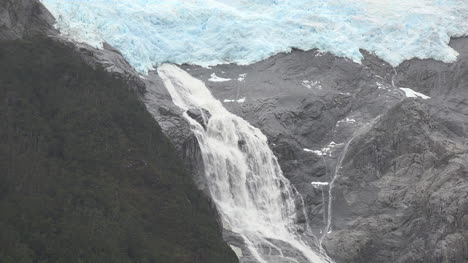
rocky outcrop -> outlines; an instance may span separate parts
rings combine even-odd
[[[37,0],[0,0],[0,40],[15,40],[33,36],[56,33],[52,26],[55,20],[48,10]]]
[[[457,130],[445,125],[444,117],[440,115],[440,107],[412,99],[408,99],[398,104],[380,118],[370,130],[356,138],[348,151],[335,186],[335,201],[340,209],[335,214],[335,223],[334,230],[326,239],[326,247],[340,262],[465,262],[468,233],[464,219],[468,210],[468,195],[466,191],[468,183],[468,151],[465,140],[466,136],[456,135]]]
[[[466,105],[468,101],[468,84],[466,64],[468,60],[468,39],[452,40],[452,46],[460,52],[458,62],[448,64],[427,60],[414,60],[405,62],[395,70],[399,73],[395,78],[396,85],[410,87],[431,97],[432,100],[406,99],[385,112],[369,132],[362,135],[354,142],[348,153],[336,186],[337,203],[341,204],[337,216],[336,231],[327,237],[326,247],[342,262],[465,262],[468,257],[468,229],[465,221],[468,210],[468,154],[467,141],[468,131],[465,127],[468,121],[468,113]]]
[[[189,109],[188,111],[187,109],[187,114],[193,119],[199,123],[202,127],[206,129],[206,126],[208,122],[211,115],[208,110],[202,109]]]

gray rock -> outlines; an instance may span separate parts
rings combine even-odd
[[[398,104],[378,120],[371,130],[357,138],[348,153],[335,187],[336,202],[346,209],[337,211],[333,234],[327,237],[325,244],[329,252],[342,262],[462,262],[466,257],[466,241],[468,237],[468,229],[462,224],[463,218],[468,211],[468,166],[467,148],[462,138],[453,136],[452,132],[444,124],[438,106],[416,100],[408,99]],[[360,253],[349,254],[350,244]],[[446,243],[452,243],[457,245],[448,247]]]
[[[48,10],[37,0],[0,0],[0,40],[13,40],[42,35],[52,34],[56,33],[52,26],[55,20]]]
[[[211,115],[206,109],[189,109],[187,112],[188,115],[199,123],[202,127],[206,129],[206,126],[208,122]]]
[[[363,50],[364,58],[362,65],[328,54],[321,54],[316,51],[294,51],[288,54],[280,54],[250,66],[222,65],[209,69],[187,65],[181,65],[196,77],[205,80],[213,95],[221,101],[246,97],[245,103],[224,103],[227,109],[247,120],[266,134],[285,174],[304,196],[311,225],[320,238],[326,222],[329,189],[318,189],[311,186],[312,181],[330,181],[337,172],[338,176],[333,193],[332,232],[324,236],[324,244],[330,255],[338,262],[465,262],[468,255],[467,212],[468,175],[467,171],[468,73],[468,38],[452,39],[451,45],[460,52],[458,61],[450,64],[429,60],[410,60],[395,68]],[[409,88],[430,96],[430,100],[406,98],[400,87]],[[341,169],[336,167],[338,158],[343,153],[344,145],[356,135],[345,154]],[[213,72],[235,81],[215,82],[207,81]],[[303,148],[320,151],[320,155],[304,151]],[[236,81],[239,75],[247,73],[244,81]]]

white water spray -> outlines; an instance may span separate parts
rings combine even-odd
[[[245,120],[228,112],[219,101],[214,98],[203,82],[194,78],[184,71],[173,65],[165,64],[158,67],[158,72],[171,96],[175,105],[184,110],[184,117],[188,120],[200,146],[204,162],[206,179],[210,193],[221,215],[224,228],[237,234],[242,237],[252,256],[259,262],[263,263],[282,262],[313,263],[332,262],[318,244],[315,238],[308,238],[301,232],[297,222],[297,212],[303,209],[302,198],[283,175],[277,159],[269,148],[266,136],[258,129],[252,126]],[[205,128],[186,113],[191,109],[199,109],[201,115],[205,109],[211,114]]]

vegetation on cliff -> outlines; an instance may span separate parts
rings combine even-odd
[[[36,39],[4,42],[0,43],[0,260],[6,263],[53,262],[76,263],[80,262],[197,263],[236,262],[236,257],[223,241],[215,217],[215,212],[203,194],[196,190],[190,177],[184,170],[172,147],[134,92],[128,89],[124,82],[99,69],[95,70],[83,63],[73,49],[49,39]]]

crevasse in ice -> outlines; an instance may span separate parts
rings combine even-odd
[[[432,58],[447,62],[455,60],[457,53],[447,45],[451,36],[462,36],[468,34],[468,0],[462,0],[196,0],[41,0],[58,19],[57,26],[63,34],[73,40],[99,46],[105,41],[119,49],[133,66],[142,72],[164,62],[197,64],[205,66],[226,63],[248,64],[268,57],[279,52],[287,52],[293,47],[305,50],[316,48],[359,62],[362,56],[358,49],[364,49],[372,52],[395,66],[403,61],[414,57],[423,58]]]

